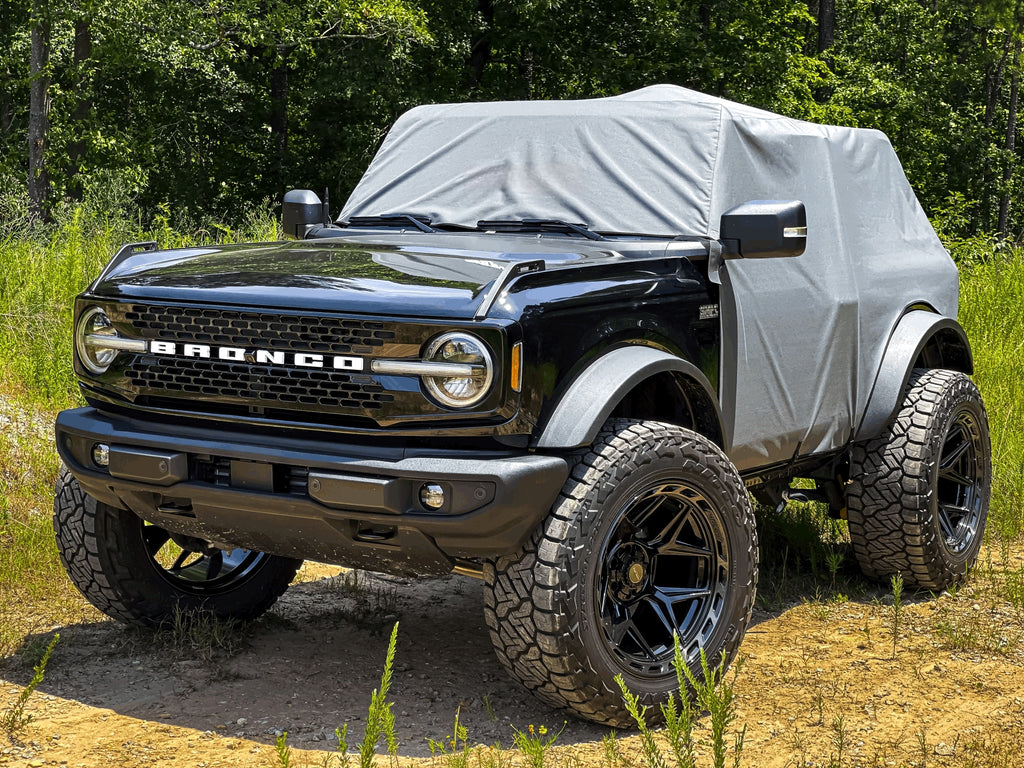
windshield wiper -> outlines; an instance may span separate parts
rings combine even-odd
[[[571,223],[556,219],[526,219],[516,220],[510,219],[508,220],[481,220],[477,222],[477,228],[484,231],[505,232],[556,232],[566,234],[576,234],[591,240],[606,240],[603,236],[588,229],[587,225],[580,223]]]
[[[422,232],[432,233],[440,231],[431,226],[432,220],[428,217],[409,214],[387,214],[374,216],[354,216],[344,225],[348,228],[373,227],[407,227],[411,226]]]

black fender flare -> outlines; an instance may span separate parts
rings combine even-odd
[[[644,346],[635,345],[615,349],[600,356],[586,367],[570,385],[559,400],[534,447],[542,449],[574,449],[591,444],[613,410],[634,387],[651,377],[664,372],[680,373],[701,389],[715,410],[714,419],[724,440],[725,433],[718,398],[713,386],[701,370],[692,363],[662,350]]]
[[[948,361],[944,358],[944,366],[968,374],[973,374],[973,358],[966,333],[956,320],[930,311],[915,309],[902,316],[891,334],[859,427],[854,437],[855,442],[879,436],[894,416],[902,401],[902,394],[905,390],[914,365],[927,345],[935,339],[943,337],[946,344],[953,347],[957,353]]]

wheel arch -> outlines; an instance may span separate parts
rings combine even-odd
[[[680,425],[702,434],[727,452],[721,412],[714,388],[703,372],[694,364],[662,350],[638,345],[632,345],[608,351],[592,362],[567,388],[544,425],[534,447],[553,449],[575,449],[592,443],[605,422],[612,416],[658,420]]]
[[[858,441],[872,438],[880,435],[900,407],[901,398],[914,368],[943,368],[959,371],[969,375],[973,374],[973,358],[966,332],[955,319],[940,315],[928,308],[915,307],[902,316],[891,334],[859,427],[853,438]]]

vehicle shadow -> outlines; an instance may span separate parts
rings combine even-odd
[[[129,629],[111,620],[60,628],[61,640],[35,696],[53,696],[138,719],[267,743],[286,730],[289,744],[305,749],[336,749],[335,729],[347,723],[350,746],[361,741],[372,691],[378,688],[393,622],[400,622],[391,690],[400,756],[430,756],[427,739],[450,738],[456,711],[471,743],[512,745],[514,728],[545,725],[554,732],[566,724],[557,744],[598,741],[609,729],[575,719],[538,701],[508,676],[495,657],[484,621],[481,583],[458,574],[429,580],[406,580],[375,574],[351,573],[294,584],[264,618],[238,631],[207,623],[156,632]],[[0,677],[22,686],[29,682],[32,670],[10,662]],[[26,637],[25,645],[44,645],[51,633]]]

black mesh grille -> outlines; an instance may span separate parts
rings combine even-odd
[[[151,359],[144,366],[137,361],[126,370],[126,377],[140,389],[199,396],[206,400],[249,400],[255,405],[332,410],[341,409],[378,409],[395,398],[368,377],[323,370],[287,368],[195,359],[165,358]]]
[[[125,314],[125,320],[133,325],[137,335],[143,338],[189,343],[206,343],[237,347],[324,353],[339,355],[368,354],[396,336],[383,322],[345,318],[326,318],[294,314],[270,314],[221,309],[135,305],[131,306]]]
[[[177,408],[205,410],[212,401],[243,407],[271,410],[300,411],[358,415],[354,412],[379,411],[395,399],[368,375],[333,370],[197,358],[147,356],[135,358],[123,373],[145,401],[173,397]],[[320,317],[297,313],[279,314],[219,308],[182,307],[133,304],[126,307],[123,320],[132,326],[133,337],[185,344],[206,344],[212,346],[342,356],[366,356],[395,340],[395,329],[385,322],[341,317]]]

